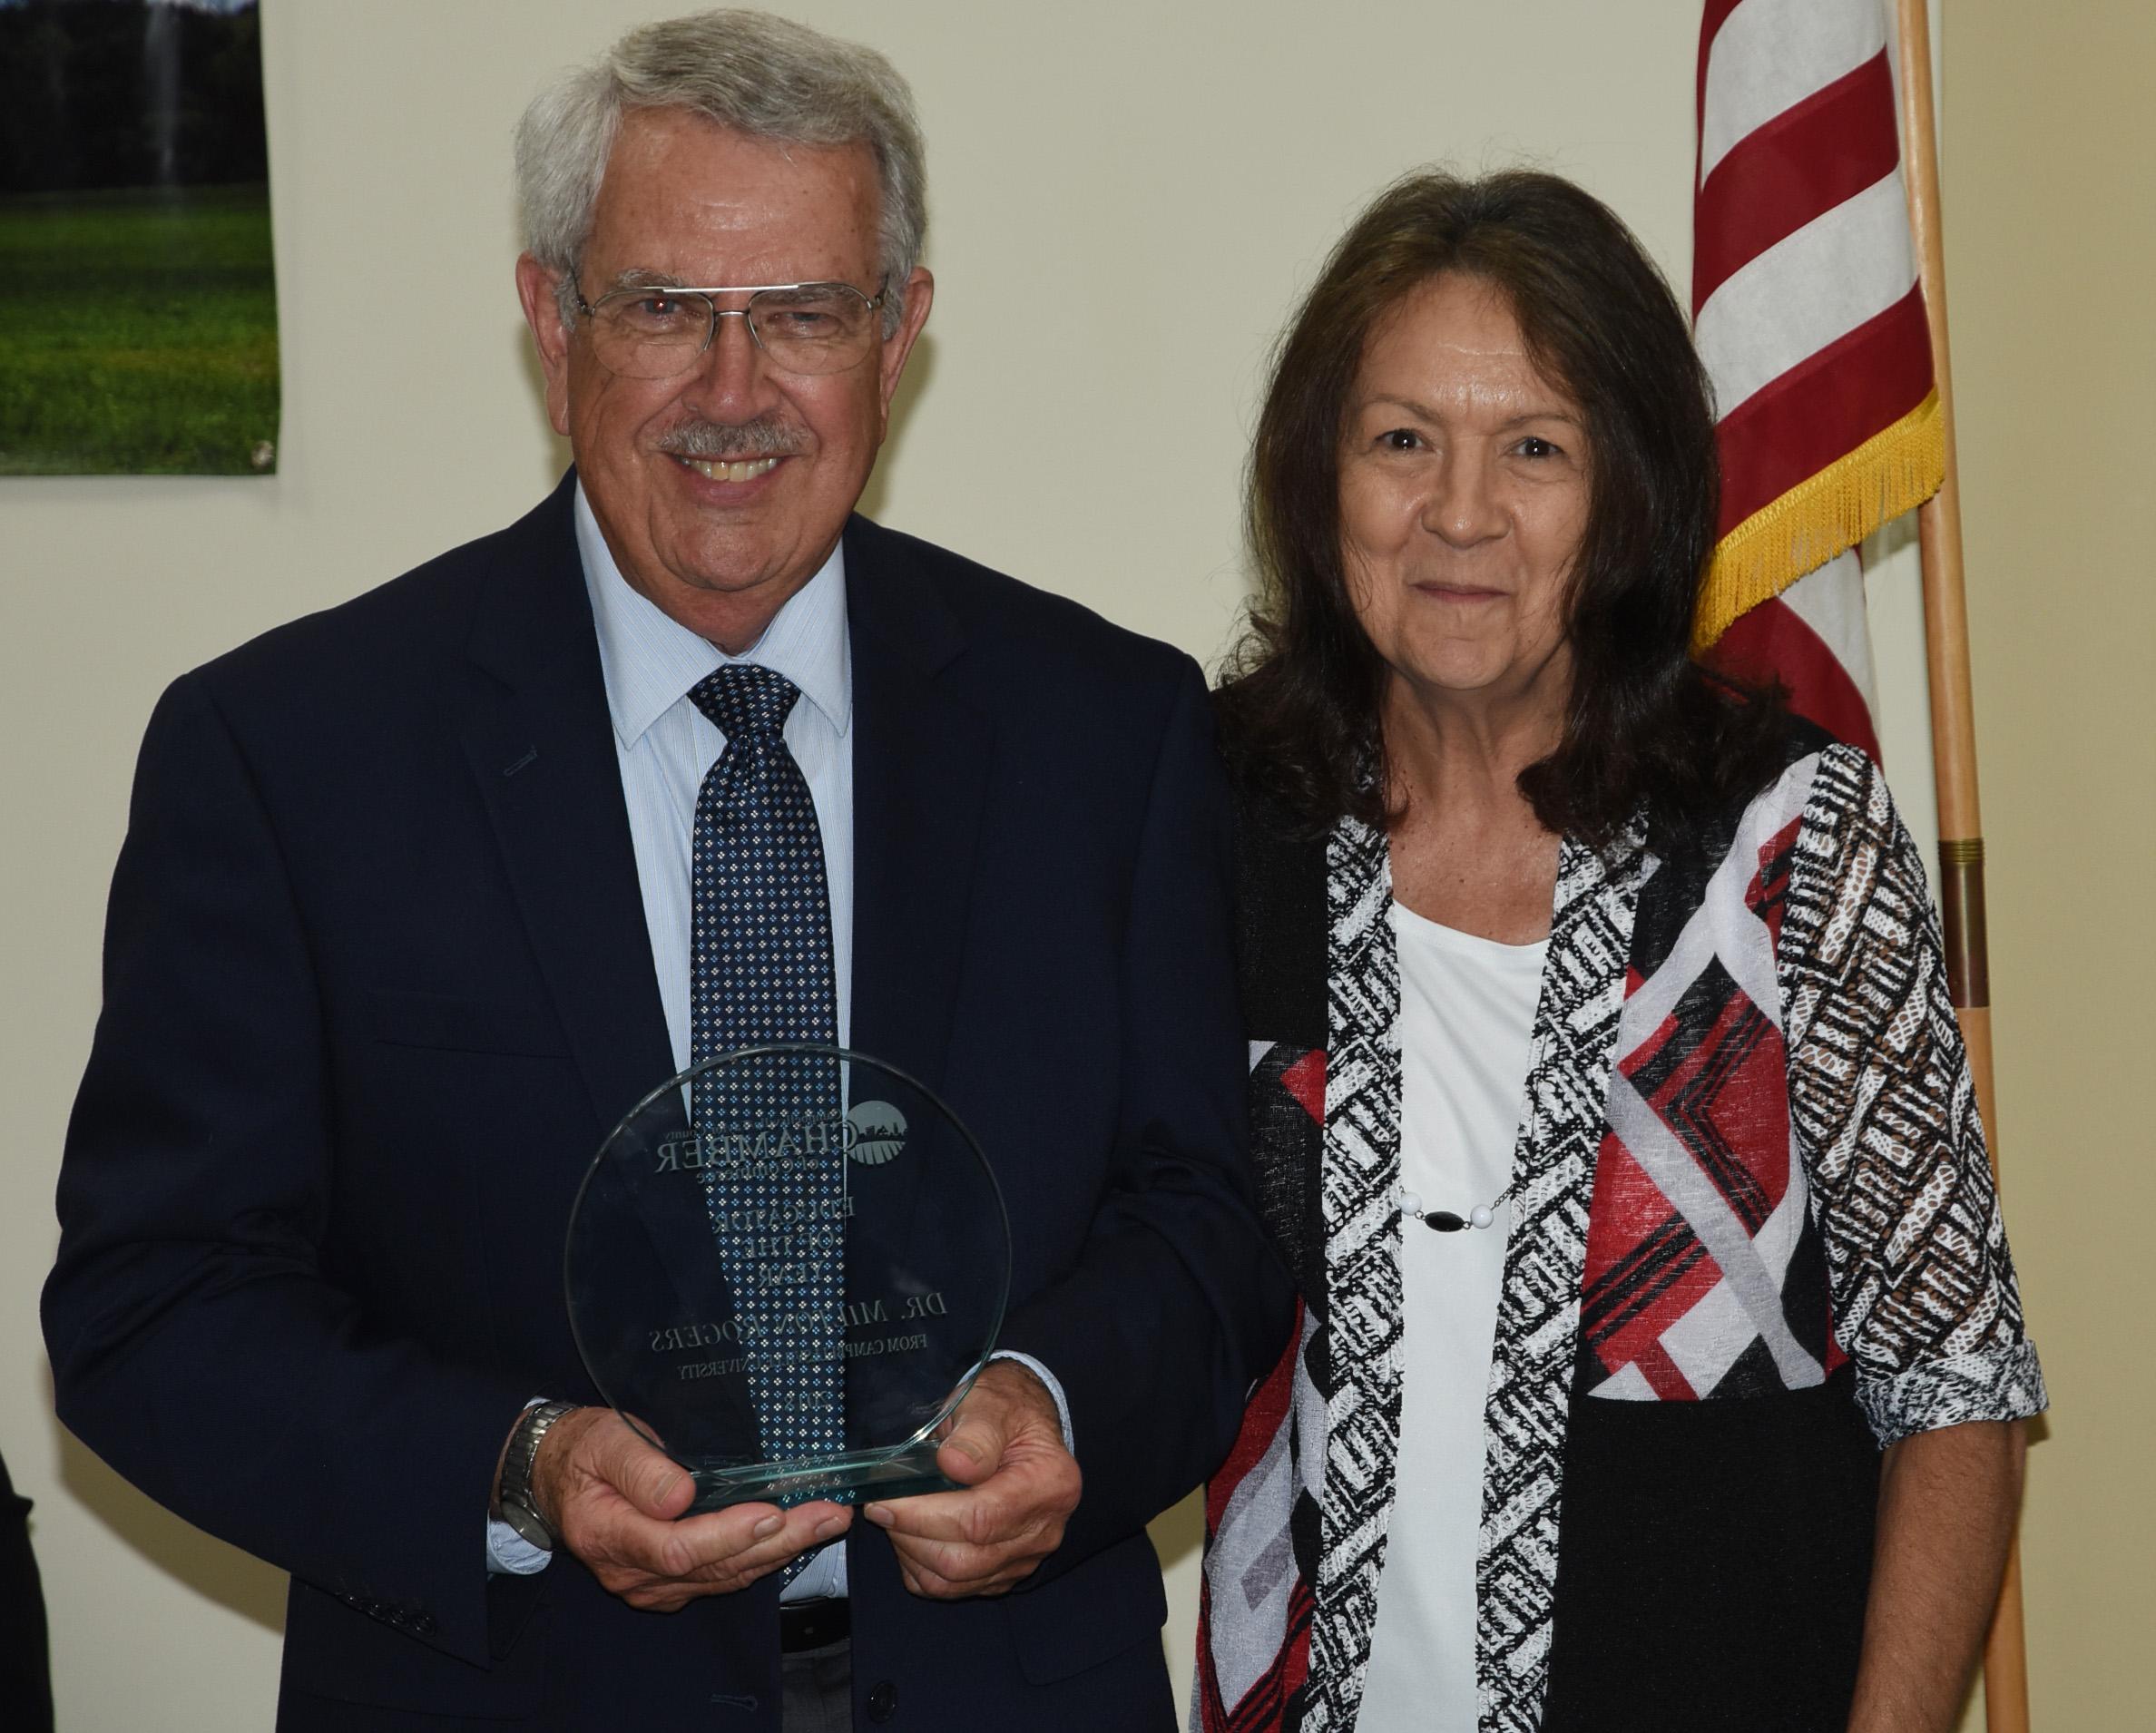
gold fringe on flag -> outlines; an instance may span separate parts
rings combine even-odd
[[[1780,495],[1730,531],[1715,549],[1696,612],[1693,638],[1695,654],[1710,647],[1737,618],[1859,542],[1880,525],[1922,504],[1940,488],[1945,461],[1945,426],[1936,388],[1918,406],[1847,454]]]

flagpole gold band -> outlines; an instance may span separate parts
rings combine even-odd
[[[1981,837],[1941,839],[1939,896],[1950,998],[1957,1010],[1989,1006],[1987,938],[1984,871],[1984,846]]]

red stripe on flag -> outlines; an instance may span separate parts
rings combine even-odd
[[[1700,34],[1700,57],[1702,79],[1709,50],[1715,36],[1742,0],[1705,0]]]
[[[1696,195],[1700,184],[1700,129],[1698,122],[1704,115],[1706,88],[1712,43],[1730,15],[1743,0],[1705,0],[1697,60],[1695,98],[1695,149],[1692,186]]]
[[[1865,65],[1820,89],[1747,135],[1719,162],[1696,197],[1692,308],[1695,317],[1712,292],[1750,259],[1892,172],[1899,162],[1899,146],[1890,65],[1884,50]]]
[[[1723,416],[1716,431],[1723,471],[1718,538],[1918,406],[1933,386],[1928,331],[1920,289],[1914,285],[1901,301],[1816,352]]]
[[[1786,690],[1790,710],[1847,743],[1859,747],[1877,763],[1880,752],[1872,719],[1858,688],[1825,641],[1785,603],[1777,598],[1757,605],[1737,619],[1708,651],[1706,661],[1740,681],[1761,687],[1779,684]]]

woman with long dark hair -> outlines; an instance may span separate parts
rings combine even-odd
[[[1419,174],[1384,193],[1342,240],[1282,341],[1251,460],[1249,517],[1261,592],[1218,707],[1242,804],[1242,966],[1262,1200],[1304,1298],[1297,1339],[1265,1385],[1210,1498],[1199,1716],[1207,1729],[1946,1728],[1996,1596],[2019,1481],[2022,1419],[2043,1405],[1919,861],[1873,763],[1705,671],[1688,653],[1694,601],[1714,536],[1717,478],[1710,394],[1680,308],[1634,240],[1605,206],[1553,176],[1513,171],[1474,181]]]

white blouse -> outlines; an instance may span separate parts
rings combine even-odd
[[[1475,1572],[1485,1453],[1484,1417],[1511,1207],[1500,1204],[1488,1229],[1442,1232],[1403,1214],[1402,1404],[1396,1485],[1357,1733],[1472,1733],[1476,1724]],[[1407,1206],[1466,1217],[1509,1185],[1529,1062],[1532,1024],[1548,942],[1512,946],[1442,926],[1395,903],[1391,910],[1399,958],[1402,1062],[1401,1181]]]

